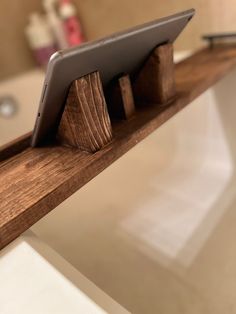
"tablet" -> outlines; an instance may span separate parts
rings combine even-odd
[[[95,71],[99,71],[104,89],[112,79],[122,73],[133,76],[156,46],[166,43],[173,43],[194,14],[194,8],[177,14],[150,22],[112,35],[108,37],[65,50],[56,52],[50,59],[47,70],[36,120],[31,142],[32,146],[36,146],[43,142],[54,137],[61,117],[66,99],[71,83],[76,79]]]

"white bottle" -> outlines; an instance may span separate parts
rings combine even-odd
[[[47,17],[48,22],[51,28],[53,34],[57,43],[59,49],[64,49],[68,48],[68,44],[66,38],[63,27],[63,23],[62,22],[58,16],[56,11],[55,10],[55,0],[43,0],[44,9],[45,9]]]
[[[28,40],[30,46],[34,54],[36,60],[38,64],[42,66],[46,66],[51,55],[56,51],[55,46],[55,41],[50,29],[50,28],[46,20],[40,14],[36,13],[32,13],[29,18],[29,23],[25,29],[25,33]]]

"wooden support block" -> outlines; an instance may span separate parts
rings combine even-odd
[[[127,120],[129,119],[134,115],[135,111],[134,99],[130,80],[129,75],[123,75],[109,85],[107,93],[108,103],[108,106],[110,103],[109,110],[110,116],[116,119],[123,119]]]
[[[92,152],[96,152],[102,148],[112,140],[112,129],[103,92],[103,88],[101,82],[99,72],[94,72],[78,79],[73,82],[68,95],[64,111],[59,125],[57,137],[60,143],[64,145],[76,147],[83,151]]]
[[[133,90],[136,104],[146,104],[150,103],[165,104],[174,98],[175,94],[174,66],[173,57],[173,44],[165,44],[156,48],[145,63],[144,65],[137,75],[133,82]]]

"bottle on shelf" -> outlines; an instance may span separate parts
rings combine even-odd
[[[54,38],[49,26],[47,22],[43,16],[38,13],[32,13],[29,18],[29,23],[25,29],[25,33],[31,49],[38,65],[45,67],[47,64],[51,56],[56,50],[56,46]]]
[[[64,29],[64,30],[69,47],[78,45],[84,42],[84,38],[80,22],[78,18],[75,6],[74,6],[70,0],[60,0],[59,3],[59,13],[63,21]]]
[[[69,47],[64,29],[63,21],[61,19],[58,14],[56,10],[56,0],[43,0],[43,5],[46,13],[46,17],[49,25],[56,41],[59,50],[60,49],[65,49]]]

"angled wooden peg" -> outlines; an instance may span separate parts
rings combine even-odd
[[[59,126],[57,137],[60,143],[67,146],[72,146],[88,152],[95,152],[101,149],[112,140],[112,130],[108,112],[101,82],[99,72],[94,72],[78,79],[73,82],[70,88],[65,107]]]
[[[154,50],[150,56],[147,60],[142,68],[137,75],[133,82],[133,90],[136,104],[149,104],[147,103],[165,104],[174,98],[176,92],[175,89],[174,68],[173,55],[173,44],[164,44],[154,49]]]
[[[115,119],[123,119],[127,120],[129,119],[134,115],[135,111],[134,97],[133,96],[132,88],[129,75],[124,74],[111,83],[109,87],[108,86],[107,94],[108,104],[110,116]]]

